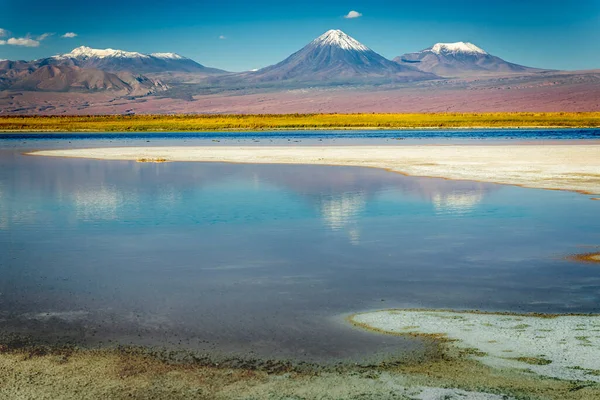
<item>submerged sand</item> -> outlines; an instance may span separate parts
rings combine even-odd
[[[514,185],[534,188],[566,190],[592,194],[600,194],[600,144],[570,144],[508,145],[447,145],[363,146],[269,146],[140,147],[76,149],[35,151],[27,154],[45,156],[87,158],[112,160],[175,161],[228,162],[236,163],[311,164],[353,166],[383,168],[413,176],[434,177],[458,180],[472,180]]]

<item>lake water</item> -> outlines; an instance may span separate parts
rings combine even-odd
[[[56,341],[67,339],[90,345],[112,343],[160,345],[224,354],[314,360],[364,360],[375,355],[399,355],[420,350],[420,344],[408,339],[375,335],[349,327],[342,318],[349,313],[389,307],[422,307],[537,312],[600,312],[600,269],[566,260],[565,255],[600,250],[600,203],[580,194],[462,181],[409,177],[381,170],[347,167],[172,163],[161,164],[22,156],[21,152],[32,149],[139,144],[139,139],[112,143],[105,137],[69,143],[69,139],[0,139],[0,324],[5,332],[27,333],[40,340]]]
[[[388,130],[302,130],[241,132],[233,131],[225,133],[221,132],[147,132],[83,133],[3,133],[1,140],[5,142],[13,140],[19,141],[26,140],[47,140],[52,141],[58,139],[76,141],[103,140],[118,140],[122,142],[128,140],[191,140],[224,139],[246,141],[262,140],[264,142],[272,141],[313,140],[326,140],[330,141],[350,139],[355,142],[362,141],[376,141],[379,145],[387,140],[396,140],[401,139],[420,143],[430,140],[440,141],[457,140],[463,141],[484,140],[580,140],[584,139],[595,140],[600,139],[600,128],[572,129],[496,129],[416,130],[404,130],[400,131]]]

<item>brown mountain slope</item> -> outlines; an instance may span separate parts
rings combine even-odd
[[[32,63],[18,62],[3,62],[0,66],[0,81],[1,89],[35,91],[62,92],[83,92],[114,91],[134,95],[144,95],[164,90],[166,86],[159,81],[153,80],[141,75],[137,75],[127,72],[115,74],[99,70],[65,65],[45,65],[37,68]]]

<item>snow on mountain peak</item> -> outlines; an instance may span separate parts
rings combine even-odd
[[[152,57],[167,60],[185,60],[188,58],[175,53],[153,53],[149,55],[136,52],[131,52],[120,50],[110,49],[94,49],[86,46],[82,46],[72,50],[71,52],[60,56],[55,56],[55,58],[78,58],[76,59],[95,58],[99,59],[108,58],[137,58],[146,59]]]
[[[78,58],[105,58],[109,57],[118,58],[148,58],[149,56],[136,52],[129,52],[121,50],[110,49],[94,49],[85,46],[81,46],[73,50],[69,53],[63,55],[63,57]]]
[[[175,53],[152,53],[150,55],[156,58],[166,59],[177,60],[183,60],[188,58]]]
[[[471,43],[467,42],[458,42],[454,43],[438,43],[431,47],[429,50],[434,53],[438,54],[447,53],[451,53],[455,54],[457,53],[476,54],[480,54],[484,55],[488,53],[484,51],[484,50]]]
[[[319,37],[313,41],[313,44],[320,46],[332,46],[339,47],[345,50],[365,51],[369,51],[370,49],[351,37],[340,30],[329,30]]]

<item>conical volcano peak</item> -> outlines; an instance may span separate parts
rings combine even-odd
[[[433,79],[438,78],[434,75],[420,71],[411,66],[402,66],[383,57],[340,30],[329,30],[284,60],[279,63],[251,73],[250,77],[257,82],[280,81],[310,82],[315,85],[322,81],[329,85],[333,82],[346,84],[350,82],[394,82]]]
[[[364,51],[369,51],[370,49],[364,45],[340,30],[329,30],[319,37],[313,41],[313,44],[320,46],[332,46],[341,48],[345,50]]]

